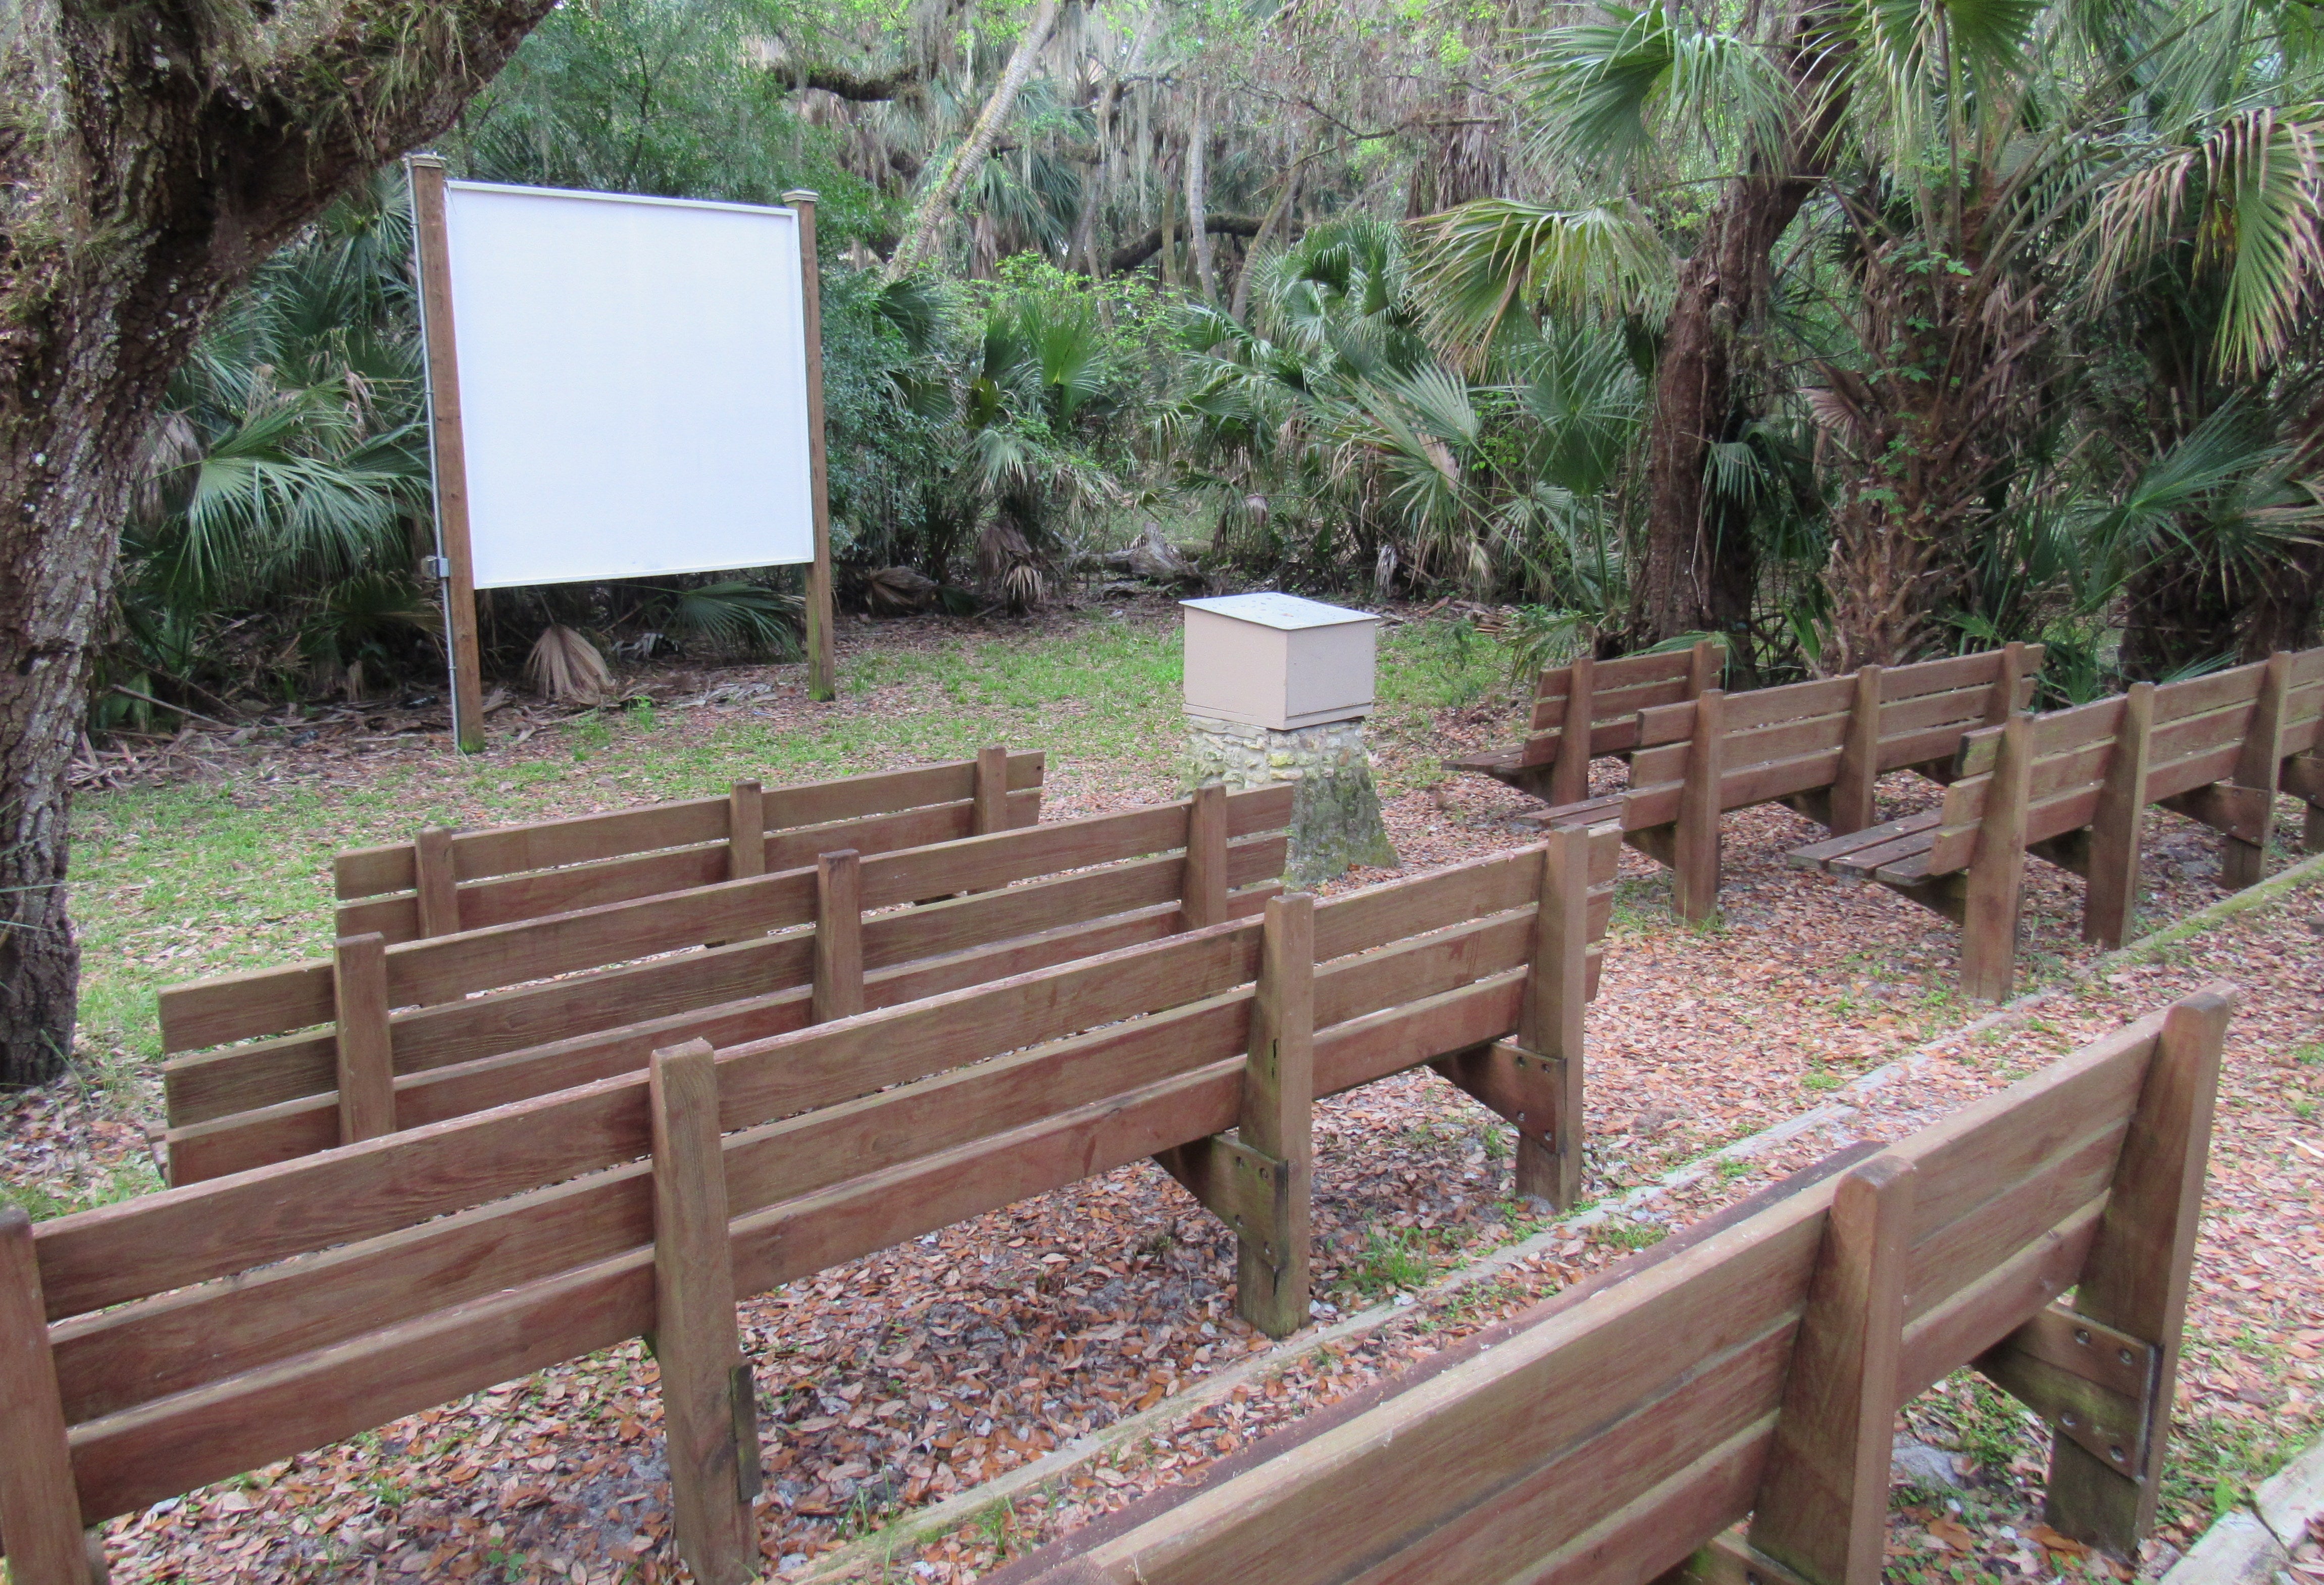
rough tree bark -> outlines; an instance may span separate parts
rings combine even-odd
[[[926,259],[938,232],[965,187],[988,157],[1039,53],[1046,47],[1059,13],[1058,0],[1039,0],[998,83],[968,136],[954,151],[936,183],[923,198],[882,276],[890,284],[907,276]]]
[[[1753,152],[1707,217],[1699,245],[1681,268],[1659,363],[1648,446],[1648,519],[1645,553],[1634,576],[1626,643],[1639,648],[1693,631],[1732,631],[1748,617],[1757,567],[1751,547],[1741,532],[1723,532],[1706,500],[1705,472],[1711,445],[1731,438],[1736,339],[1765,310],[1770,288],[1772,247],[1832,168],[1835,142],[1847,106],[1829,5],[1812,0],[1794,10],[1785,56],[1797,108],[1780,160]]]
[[[549,7],[549,0],[302,0],[272,8],[179,0],[125,5],[30,0],[0,34],[0,1084],[38,1083],[56,1075],[71,1046],[78,956],[67,916],[68,762],[84,713],[90,645],[106,607],[137,454],[157,415],[166,382],[222,299],[327,203],[401,152],[443,131]]]

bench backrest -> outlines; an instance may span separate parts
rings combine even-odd
[[[1662,787],[1655,804],[1668,803],[1675,818],[1677,788],[1688,776],[1702,708],[1718,713],[1719,808],[1731,810],[1860,781],[1868,797],[1869,781],[1886,771],[1950,760],[1968,730],[2000,722],[2032,701],[2044,651],[2041,645],[2012,645],[2001,650],[1895,668],[1867,667],[1856,675],[1719,696],[1711,706],[1690,700],[1653,708],[1641,714],[1632,763],[1632,788],[1638,793]]]
[[[2005,739],[2015,732],[2024,756],[2021,847],[2050,842],[2092,825],[2111,787],[2135,797],[2136,806],[2184,800],[2228,782],[2242,784],[2243,797],[2224,789],[2189,811],[2250,843],[2263,840],[2282,760],[2316,750],[2324,733],[2324,649],[2314,649],[2159,687],[2143,684],[2130,695],[1972,733],[1962,740],[1926,871],[1936,876],[1966,869],[1975,858],[1989,807],[2013,786],[2015,767],[2005,765]]]
[[[376,932],[390,943],[456,933],[809,864],[819,852],[847,847],[870,854],[1037,824],[1046,756],[991,749],[974,759],[763,790],[756,781],[739,781],[726,797],[667,802],[620,812],[462,831],[432,830],[411,841],[345,852],[333,861],[337,936]]]
[[[1591,757],[1626,752],[1635,746],[1636,716],[1641,710],[1688,698],[1717,685],[1725,653],[1722,645],[1703,640],[1686,650],[1634,655],[1603,662],[1583,655],[1562,668],[1545,669],[1538,676],[1530,720],[1526,758],[1529,761],[1555,760],[1571,724],[1585,715],[1591,729],[1589,752]]]
[[[352,1096],[375,1081],[383,1130],[410,1128],[641,1066],[653,1048],[698,1037],[733,1043],[798,1027],[830,1009],[886,1005],[1155,938],[1181,926],[1180,914],[1207,880],[1217,894],[1204,918],[1255,913],[1283,871],[1293,789],[1287,786],[1213,794],[1220,818],[1196,831],[1192,800],[876,854],[851,863],[844,903],[815,865],[514,924],[384,946],[343,940],[335,959],[171,986],[160,994],[164,1048],[174,1053],[247,1041],[163,1064],[173,1183],[191,1183],[369,1137],[348,1128]],[[348,1072],[359,1059],[374,1063],[376,1073]],[[918,898],[950,899],[898,910]]]
[[[1498,1582],[1516,1579],[1630,1585],[1677,1566],[1748,1512],[1752,1542],[1789,1566],[1768,1573],[1835,1585],[1878,1579],[1893,1415],[1899,1403],[1973,1359],[2052,1411],[2063,1459],[2097,1459],[2100,1468],[2052,1486],[2052,1523],[2119,1547],[2102,1504],[2137,1498],[2091,1491],[2093,1481],[2153,1488],[2167,1420],[2227,1002],[2209,993],[2101,1040],[1866,1161],[1757,1199],[1701,1236],[1674,1239],[1479,1340],[1348,1413],[1261,1443],[1202,1490],[1150,1500],[994,1576],[1013,1585],[1206,1585],[1215,1580]],[[2077,1313],[2048,1310],[2055,1295],[2080,1284]]]
[[[24,1442],[22,1457],[68,1461],[81,1523],[93,1523],[656,1328],[653,1119],[648,1075],[633,1073],[407,1132],[38,1224],[0,1313],[0,1346],[14,1362],[47,1356],[70,1451]],[[1236,1124],[1265,937],[1259,921],[1235,920],[1005,981],[747,1043],[717,1055],[715,1103],[735,1293],[753,1292]],[[1313,1082],[1302,1102],[1499,1039],[1539,1013],[1526,1006],[1550,868],[1540,845],[1329,899],[1312,912]],[[1602,932],[1619,842],[1609,827],[1561,871],[1585,888],[1556,907]]]

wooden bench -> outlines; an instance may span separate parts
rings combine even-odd
[[[749,1510],[760,1464],[733,1301],[911,1238],[1159,1152],[1239,1233],[1248,1282],[1238,1303],[1270,1331],[1305,1322],[1313,1100],[1434,1062],[1504,1110],[1551,1176],[1580,1160],[1581,1021],[1619,843],[1613,830],[1560,833],[1543,843],[1327,900],[1270,898],[1263,919],[1229,919],[1097,956],[712,1051],[700,1041],[656,1052],[648,1069],[33,1225],[17,1210],[0,1213],[0,1395],[9,1434],[0,1470],[0,1529],[18,1585],[86,1585],[82,1527],[646,1332],[654,1336],[680,1549],[700,1580],[741,1580],[758,1562]]]
[[[1635,1584],[1657,1579],[1735,1585],[1875,1585],[1882,1577],[1892,1434],[1900,1404],[1969,1364],[2049,1421],[2054,1434],[2044,1517],[2063,1534],[2127,1558],[2152,1526],[2166,1451],[2228,998],[2224,986],[2181,1001],[1886,1149],[1862,1146],[1215,1465],[1192,1488],[1152,1496],[990,1577],[1005,1585],[1353,1585]]]
[[[1715,913],[1720,872],[1720,815],[1737,809],[1780,800],[1840,832],[1870,825],[1876,780],[1888,771],[1909,768],[1943,778],[1965,731],[2001,720],[2031,700],[2043,648],[2014,644],[1998,650],[1892,668],[1867,667],[1852,676],[1729,695],[1720,690],[1641,711],[1631,733],[1630,787],[1625,791],[1545,810],[1524,818],[1546,828],[1612,820],[1621,824],[1627,842],[1674,871],[1674,906],[1682,918],[1702,923]]]
[[[729,1044],[994,979],[1260,910],[1285,868],[1290,788],[1230,793],[1209,788],[1191,800],[881,853],[786,854],[798,868],[496,926],[387,945],[378,934],[340,939],[332,959],[171,986],[159,995],[165,1088],[171,1182],[184,1184],[641,1068],[655,1047],[701,1037]],[[814,826],[819,840],[847,842],[850,825]]]
[[[2324,851],[2324,776],[2318,775],[2319,734],[2324,733],[2324,648],[2161,687],[2138,683],[2125,696],[1967,734],[1941,809],[1809,844],[1788,856],[1793,866],[1885,885],[1962,925],[1962,991],[1977,1000],[2004,1000],[2013,982],[2024,860],[2030,852],[2085,877],[2083,939],[2113,948],[2125,941],[2135,909],[2144,807],[2159,803],[2223,832],[2222,883],[2236,889],[2258,880],[2279,790],[2305,797],[2310,805],[2304,837],[2310,851]]]
[[[1538,676],[1526,742],[1517,750],[1482,752],[1443,761],[1448,769],[1489,776],[1554,805],[1573,804],[1588,797],[1590,760],[1597,757],[1627,753],[1636,746],[1636,716],[1641,709],[1696,696],[1715,685],[1723,664],[1724,646],[1704,640],[1687,650],[1641,654],[1600,663],[1585,654],[1563,668],[1545,668]]]
[[[1037,825],[1046,756],[991,747],[975,759],[767,789],[755,780],[736,780],[728,796],[664,803],[613,813],[463,831],[430,827],[412,841],[341,852],[333,861],[337,936],[377,933],[389,944],[476,929],[812,864],[817,853],[847,847],[867,855]]]

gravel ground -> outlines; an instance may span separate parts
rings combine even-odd
[[[1779,807],[1728,817],[1725,917],[1715,929],[1675,926],[1655,867],[1627,853],[1600,997],[1589,1016],[1591,1195],[1628,1195],[1624,1213],[1553,1231],[1508,1195],[1506,1129],[1433,1074],[1406,1074],[1318,1106],[1315,1294],[1322,1324],[1387,1303],[1394,1318],[1325,1346],[1270,1345],[1232,1317],[1233,1240],[1157,1169],[1142,1164],[995,1212],[745,1303],[741,1318],[766,1413],[762,1552],[786,1575],[825,1571],[855,1538],[1148,1410],[1162,1414],[1075,1469],[948,1532],[891,1550],[898,1578],[962,1580],[1158,1485],[1186,1480],[1253,1437],[1417,1359],[1843,1143],[1898,1136],[2202,982],[2226,977],[2245,988],[2229,1045],[2181,1403],[2180,1462],[2144,1572],[2155,1572],[2273,1459],[2315,1433],[2324,1317],[2324,880],[2094,977],[2095,953],[2075,940],[2080,881],[2037,862],[2027,892],[2026,967],[2047,997],[1983,1034],[1947,1038],[1980,1012],[1951,994],[1956,932],[1897,897],[1785,870],[1782,855],[1821,830]],[[652,1363],[634,1342],[196,1493],[106,1527],[116,1580],[672,1580]],[[1965,1377],[1910,1406],[1913,1481],[1899,1488],[1889,1571],[1897,1581],[2070,1575],[2096,1565],[2036,1526],[2041,1428]],[[1408,873],[1525,842],[1526,798],[1480,779],[1422,785],[1437,758],[1508,737],[1508,711],[1468,708],[1379,749],[1388,826]],[[92,1182],[145,1145],[139,1121],[68,1083],[10,1106],[0,1166],[13,1182]],[[2218,898],[2213,835],[2160,811],[2150,819],[2144,921],[2151,928]],[[1062,816],[1169,795],[1153,764],[1053,768],[1047,807]],[[1443,1274],[1522,1239],[1531,1252],[1488,1281],[1444,1290]],[[1172,1401],[1262,1354],[1232,1391],[1174,1417]],[[1884,784],[1883,818],[1930,803],[1934,789],[1904,776]],[[1761,1151],[1704,1160],[1705,1154],[1802,1117],[1810,1124]]]

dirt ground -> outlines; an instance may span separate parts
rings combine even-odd
[[[1891,893],[1787,870],[1783,855],[1821,831],[1784,808],[1729,816],[1723,918],[1705,930],[1675,925],[1655,866],[1627,852],[1600,996],[1589,1012],[1589,1189],[1601,1212],[1562,1231],[1508,1196],[1507,1130],[1433,1074],[1407,1074],[1322,1103],[1317,1115],[1316,1322],[1337,1340],[1271,1345],[1232,1317],[1233,1239],[1157,1168],[1142,1164],[1014,1206],[745,1302],[741,1321],[761,1393],[767,1474],[761,1551],[787,1579],[861,1559],[851,1542],[1087,1438],[1092,1457],[942,1533],[886,1546],[895,1579],[962,1580],[1160,1484],[1184,1480],[1249,1442],[1843,1144],[1899,1136],[2196,986],[2225,978],[2242,989],[2228,1046],[2165,1520],[2139,1571],[2155,1574],[2227,1503],[2317,1433],[2324,1370],[2324,876],[2146,954],[2107,963],[2077,939],[2080,881],[2034,862],[2023,963],[2036,997],[1975,1034],[1961,1031],[1985,1011],[1952,995],[1957,933]],[[651,1361],[632,1342],[107,1525],[115,1580],[440,1579],[651,1580],[675,1579]],[[1895,1581],[2039,1579],[2106,1571],[2037,1523],[2043,1435],[2030,1415],[1965,1375],[1907,1408],[1888,1571]],[[1436,760],[1512,736],[1514,709],[1495,702],[1445,707],[1375,742],[1402,874],[1522,843],[1527,799],[1482,779],[1434,779]],[[85,1182],[146,1148],[145,1118],[115,1089],[69,1083],[6,1103],[0,1171],[11,1184]],[[356,776],[374,756],[432,752],[425,722],[399,736],[362,723],[261,757],[220,741],[137,775]],[[2160,810],[2149,819],[2143,927],[2164,926],[2220,898],[2213,834]],[[1053,760],[1046,810],[1062,816],[1174,795],[1155,761]],[[673,732],[710,731],[724,712],[752,710],[775,726],[805,702],[780,672],[765,693],[719,702],[716,678],[666,677]],[[1928,804],[1935,789],[1905,775],[1883,784],[1883,818]],[[1454,1285],[1462,1266],[1521,1243],[1528,1252],[1484,1281]],[[850,640],[952,643],[954,623]]]

